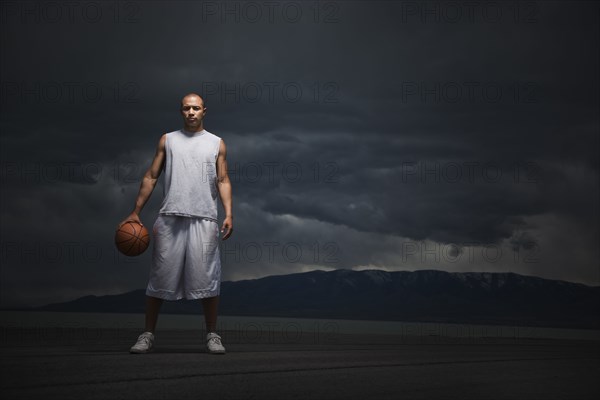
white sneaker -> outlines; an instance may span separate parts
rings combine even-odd
[[[221,337],[217,334],[214,332],[212,332],[207,334],[207,344],[208,352],[212,354],[225,354],[225,349],[221,342]]]
[[[151,351],[153,346],[154,338],[154,334],[151,332],[144,332],[139,336],[135,345],[130,348],[130,353],[139,354],[147,353]]]

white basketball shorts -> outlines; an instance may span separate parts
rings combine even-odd
[[[159,214],[153,226],[153,254],[149,280],[145,295],[161,298],[165,300],[194,299],[213,297],[219,295],[220,287],[221,264],[219,246],[219,227],[216,221],[204,218]]]

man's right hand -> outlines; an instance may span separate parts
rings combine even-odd
[[[132,221],[133,221],[137,222],[143,226],[143,224],[140,219],[138,214],[136,212],[132,212],[130,215],[117,225],[117,231],[121,226],[127,222]]]

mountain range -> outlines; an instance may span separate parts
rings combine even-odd
[[[600,329],[600,287],[509,273],[455,273],[433,270],[387,272],[380,270],[360,270],[339,269],[330,271],[315,270],[310,272],[270,276],[257,279],[221,282],[219,315],[376,320],[384,320],[554,327]],[[32,309],[40,311],[104,312],[144,313],[145,290],[141,289],[117,295],[87,296],[68,302],[52,304]],[[196,301],[181,300],[163,303],[161,313],[198,314],[202,312],[200,304]]]

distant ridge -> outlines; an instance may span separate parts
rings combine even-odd
[[[285,275],[269,276],[257,279],[221,282],[220,315],[345,319],[386,320],[558,327],[600,329],[600,288],[574,283],[508,273],[455,273],[433,270],[387,272],[379,270],[355,270],[339,269],[331,271],[314,271]],[[145,290],[141,289],[117,295],[101,296],[86,296],[69,302],[53,304],[29,309],[39,311],[62,311],[79,312],[144,313]],[[182,300],[175,302],[164,302],[162,313],[187,314],[198,314],[202,312],[199,302]]]

